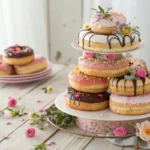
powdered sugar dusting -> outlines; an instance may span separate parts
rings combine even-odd
[[[139,104],[149,103],[150,101],[150,93],[146,94],[143,95],[130,97],[126,96],[120,96],[115,94],[111,94],[110,99],[116,102],[126,104],[138,105]]]

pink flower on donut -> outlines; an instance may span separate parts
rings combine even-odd
[[[138,77],[145,78],[147,74],[145,69],[141,68],[137,70],[136,74]]]
[[[91,52],[84,52],[84,54],[83,55],[88,58],[90,58],[94,57],[95,54]]]
[[[11,107],[15,107],[17,103],[17,100],[15,98],[9,97],[8,100],[8,106]]]
[[[115,54],[105,54],[104,57],[106,60],[112,61],[116,59],[117,57],[117,55]]]
[[[80,92],[79,92],[74,96],[77,98],[81,97],[80,96]]]
[[[113,132],[116,136],[125,136],[127,132],[125,128],[121,127],[114,129]]]

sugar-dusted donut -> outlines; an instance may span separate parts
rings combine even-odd
[[[127,74],[123,76],[114,78],[111,78],[110,81],[109,88],[110,86],[110,91],[115,94],[126,96],[133,96],[145,94],[150,92],[150,76],[149,72],[145,69],[145,66],[141,67],[141,65],[137,65],[135,66],[131,66]]]
[[[17,45],[9,47],[4,50],[4,56],[3,58],[4,62],[10,65],[25,65],[31,62],[34,58],[34,52],[32,48],[31,50],[31,48],[27,46],[22,46]]]
[[[90,75],[102,77],[116,77],[121,76],[127,73],[129,66],[130,59],[119,54],[95,54],[91,52],[84,52],[83,56],[79,58],[79,62],[78,62],[80,70],[84,73]]]
[[[29,74],[38,72],[43,70],[46,69],[47,65],[47,62],[45,57],[43,56],[36,56],[34,60],[28,64],[27,65],[19,66],[14,66],[16,74],[20,75],[25,74]]]
[[[76,90],[71,87],[68,87],[68,88],[65,93],[65,104],[72,108],[82,110],[88,110],[92,111],[101,110],[108,108],[109,98],[109,93],[105,92],[101,93],[90,93],[80,92]]]
[[[4,56],[0,55],[0,75],[10,75],[14,73],[13,67],[3,62],[3,57]]]
[[[85,74],[80,71],[78,67],[76,67],[68,76],[70,85],[71,87],[79,91],[93,93],[97,93],[106,91],[108,88],[108,78],[99,77],[88,75]]]
[[[115,94],[111,94],[109,104],[110,109],[112,112],[124,115],[139,115],[143,114],[150,113],[150,93],[146,94],[137,96],[127,97],[129,96],[120,96]]]

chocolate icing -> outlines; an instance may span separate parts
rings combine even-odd
[[[75,101],[79,101],[79,106],[80,104],[80,102],[95,103],[103,102],[104,101],[109,100],[109,95],[111,95],[107,92],[97,93],[87,93],[81,92],[80,93],[80,97],[78,98],[76,98],[76,94],[79,93],[79,91],[76,90],[71,87],[67,87],[69,88],[65,91],[65,97],[70,100],[70,103],[72,99],[73,100],[75,104]],[[101,96],[97,96],[100,94],[101,94]]]
[[[32,48],[25,46],[16,45],[14,46],[8,47],[8,48],[4,50],[4,56],[10,58],[19,58],[32,55],[34,54],[34,52]]]
[[[118,91],[118,83],[122,80],[124,79],[124,91],[126,91],[126,81],[127,81],[124,77],[124,76],[120,77],[114,78],[112,80],[112,85],[113,87],[113,82],[116,78],[117,79],[116,84],[116,91]],[[133,79],[130,81],[132,81],[134,89],[134,96],[136,96],[137,80],[138,79]],[[146,78],[138,78],[142,81],[143,85],[143,95],[144,93],[145,79]]]
[[[124,47],[126,43],[126,38],[129,38],[130,40],[130,44],[132,45],[135,40],[135,37],[130,36],[132,35],[132,33],[133,33],[138,35],[139,37],[139,42],[141,42],[140,35],[139,31],[135,30],[132,30],[134,31],[129,35],[123,35],[118,33],[114,33],[109,35],[106,35],[107,36],[107,40],[109,47],[110,50],[111,48],[111,42],[113,39],[118,40],[118,41],[120,44],[120,46]],[[88,31],[87,33],[83,34],[82,39],[82,47],[84,50],[84,43],[85,37],[89,34],[94,33],[90,36],[89,41],[89,48],[91,45],[91,38],[95,35],[104,35],[106,34],[98,34],[91,31],[91,29],[82,29],[78,34],[78,45],[79,43],[79,38],[80,32],[84,31]],[[120,35],[122,38],[122,40],[120,40]]]

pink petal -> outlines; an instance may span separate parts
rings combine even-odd
[[[19,91],[23,89],[20,87],[17,88]]]
[[[7,122],[6,125],[11,125],[12,123],[11,122]]]
[[[25,119],[23,118],[21,118],[21,121],[25,121]]]
[[[39,112],[41,112],[41,113],[46,111],[44,109],[40,109]]]
[[[35,102],[39,103],[42,101],[38,100]]]
[[[3,138],[4,139],[8,138],[8,135],[4,135]]]

